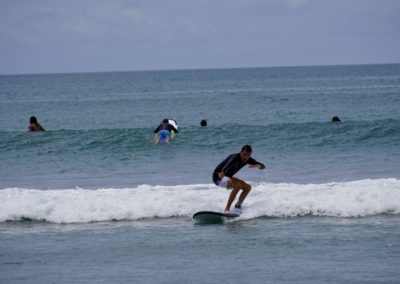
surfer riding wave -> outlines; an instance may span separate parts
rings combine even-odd
[[[241,208],[241,205],[251,190],[251,186],[247,183],[233,176],[241,169],[241,168],[248,164],[253,168],[264,169],[265,165],[257,161],[251,157],[252,149],[250,145],[244,145],[241,150],[240,153],[232,154],[222,161],[215,169],[213,173],[213,182],[217,185],[224,188],[228,189],[232,189],[227,202],[224,212],[229,212],[231,205],[235,199],[239,191],[242,190],[242,192],[239,197],[239,199],[234,208]]]

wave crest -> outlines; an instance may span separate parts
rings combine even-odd
[[[0,222],[12,221],[33,220],[45,221],[55,223],[82,223],[104,221],[127,220],[137,220],[147,218],[191,217],[194,212],[201,210],[222,210],[228,197],[228,192],[211,184],[191,184],[193,185],[157,186],[142,185],[135,188],[113,189],[113,188],[89,190],[77,188],[73,189],[47,190],[12,188],[0,190]],[[253,185],[252,191],[245,203],[241,219],[251,219],[261,217],[284,217],[307,216],[354,217],[370,216],[382,214],[400,214],[400,179],[368,179],[358,181],[315,184],[270,183],[265,182]]]

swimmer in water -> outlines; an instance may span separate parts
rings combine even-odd
[[[31,116],[30,119],[30,123],[28,127],[28,130],[33,132],[34,131],[45,131],[45,130],[38,122],[36,117],[35,116]]]
[[[157,144],[161,142],[169,144],[171,141],[171,132],[173,131],[178,134],[178,130],[171,124],[170,124],[168,119],[164,119],[160,125],[156,128],[155,127],[154,132],[155,134],[153,139],[155,144]]]

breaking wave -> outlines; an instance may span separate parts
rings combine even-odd
[[[190,218],[196,211],[205,210],[222,210],[228,197],[228,192],[211,184],[193,184],[189,185],[161,186],[140,185],[134,188],[112,188],[84,189],[80,188],[49,190],[17,188],[8,188],[0,190],[0,222],[29,220],[56,223],[81,223],[105,221],[134,220],[157,218],[182,217]],[[338,182],[317,184],[270,183],[264,182],[252,185],[253,189],[246,201],[241,219],[250,219],[262,217],[287,217],[310,216],[349,217],[359,217],[386,214],[400,214],[400,179],[388,178],[390,179],[370,179],[346,182]]]

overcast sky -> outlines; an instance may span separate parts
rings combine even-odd
[[[33,0],[0,0],[0,74],[144,70],[249,67],[390,63],[400,63],[400,0],[395,0],[145,0],[139,1],[117,0]]]

